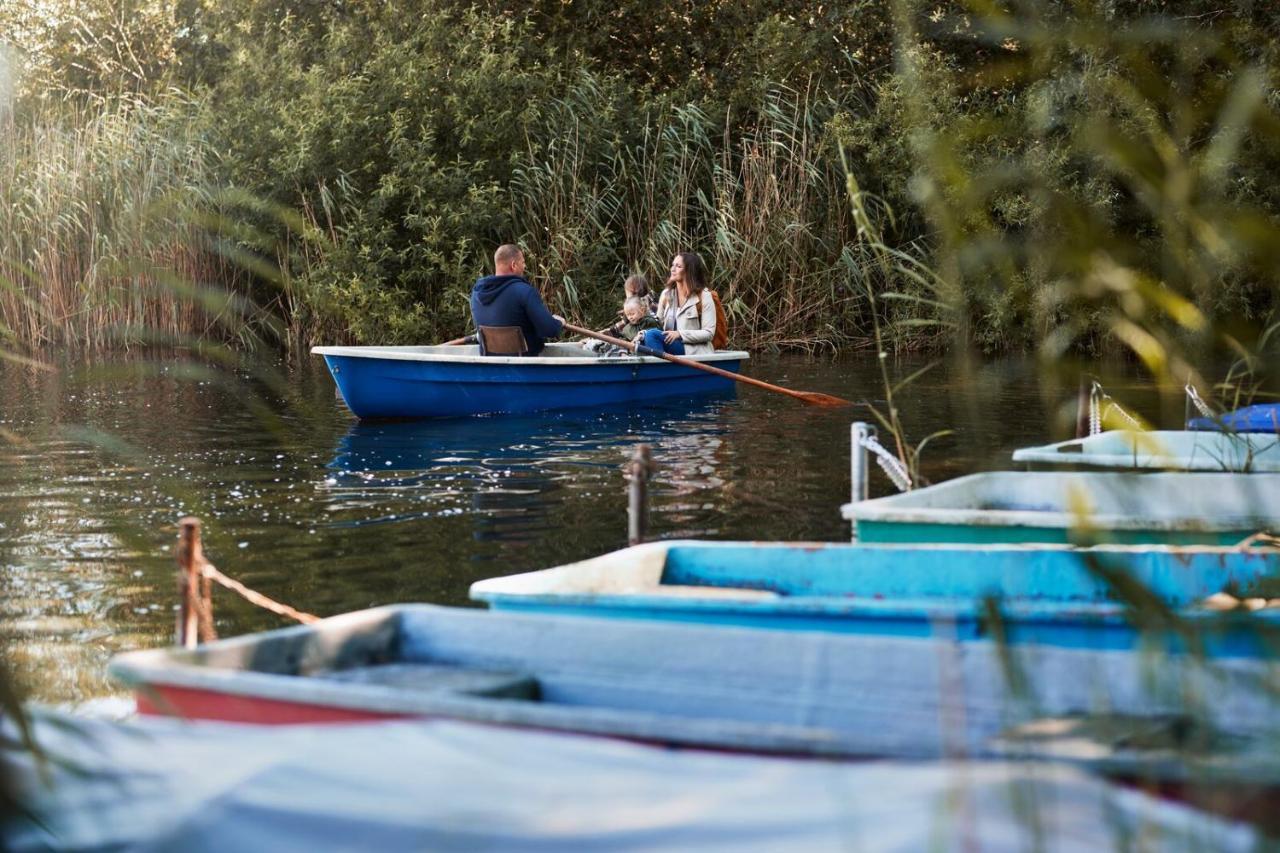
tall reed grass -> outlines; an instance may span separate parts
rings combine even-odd
[[[205,309],[193,288],[209,283],[225,284],[241,273],[218,250],[213,238],[193,213],[215,201],[218,183],[212,149],[195,129],[189,105],[172,95],[158,104],[135,98],[61,107],[0,121],[0,330],[11,344],[32,348],[50,345],[97,347],[126,342],[129,328],[172,337],[209,335],[218,326],[216,313]]]
[[[664,282],[670,258],[679,251],[697,250],[710,265],[713,282],[731,316],[733,344],[739,346],[838,347],[870,343],[865,291],[856,281],[863,261],[856,251],[856,227],[845,200],[844,175],[837,147],[829,136],[826,119],[842,106],[812,92],[776,87],[768,92],[745,132],[731,132],[732,118],[710,116],[694,105],[671,106],[645,113],[638,126],[623,129],[609,120],[612,100],[596,79],[585,76],[546,111],[531,131],[526,164],[515,170],[512,182],[513,218],[540,270],[540,285],[567,309],[599,313],[614,310],[622,274],[638,270]],[[616,280],[599,281],[602,268],[616,272]]]

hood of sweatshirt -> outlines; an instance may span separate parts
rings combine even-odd
[[[489,305],[511,284],[517,282],[529,283],[520,275],[493,275],[481,279],[475,284],[473,292],[481,304]]]

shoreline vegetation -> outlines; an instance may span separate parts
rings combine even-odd
[[[0,81],[0,322],[9,347],[103,347],[162,338],[170,342],[270,340],[295,351],[316,343],[435,343],[466,330],[468,292],[494,245],[514,238],[527,249],[532,277],[554,311],[595,322],[613,315],[621,278],[635,270],[659,280],[672,253],[692,246],[704,254],[731,318],[735,346],[835,351],[874,346],[876,320],[886,348],[994,352],[1038,349],[1048,362],[1107,351],[1127,352],[1156,374],[1198,379],[1193,365],[1225,357],[1265,362],[1280,241],[1280,122],[1274,110],[1280,25],[1270,11],[1218,11],[1201,2],[1033,3],[1017,11],[962,3],[856,2],[836,8],[802,3],[535,3],[518,13],[493,3],[425,3],[399,8],[238,0],[218,4],[142,0],[125,16],[108,0],[69,1],[61,18],[35,0],[21,0],[0,14],[8,40]]]

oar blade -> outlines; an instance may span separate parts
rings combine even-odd
[[[853,406],[854,402],[831,395],[814,392],[796,392],[800,399],[809,404],[821,407],[828,407],[832,408]]]

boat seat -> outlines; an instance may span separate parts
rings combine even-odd
[[[496,356],[520,356],[528,352],[528,346],[521,328],[517,326],[480,326],[477,331],[482,354]]]
[[[431,693],[457,693],[503,699],[537,700],[539,693],[539,687],[536,679],[527,673],[478,669],[442,664],[402,662],[355,667],[318,673],[310,677],[356,684],[386,687],[404,691]]]

